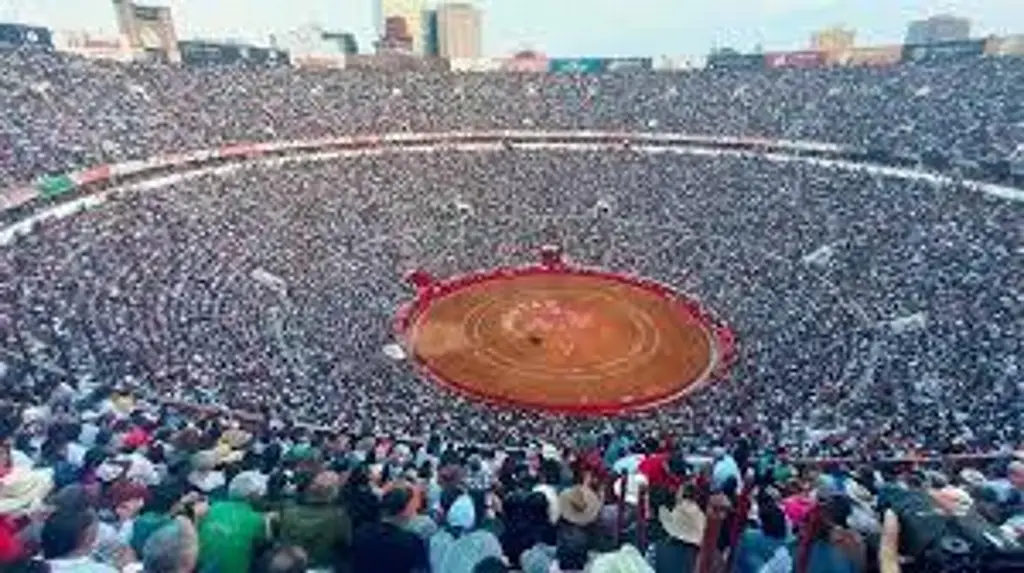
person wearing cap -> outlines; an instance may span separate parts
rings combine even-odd
[[[503,554],[501,544],[494,534],[484,529],[477,529],[479,517],[472,497],[466,493],[453,492],[443,496],[444,523],[442,528],[431,537],[429,544],[429,554],[432,571],[442,571],[454,573],[472,573],[476,565],[489,557],[501,558]]]
[[[282,510],[279,525],[279,537],[282,542],[300,547],[305,550],[311,568],[333,568],[337,571],[347,570],[347,563],[352,541],[352,527],[347,513],[344,508],[336,504],[339,495],[340,479],[336,473],[324,471],[317,474],[306,488],[298,503],[288,505]]]
[[[267,493],[267,478],[258,472],[244,471],[234,477],[228,487],[228,499],[213,503],[204,518],[200,520],[198,527],[200,544],[199,563],[202,568],[214,568],[221,573],[247,573],[250,569],[255,552],[271,538],[270,518],[258,512],[253,508]]]
[[[407,530],[407,525],[409,518],[409,507],[414,501],[415,496],[410,487],[400,484],[386,491],[380,500],[380,520],[364,524],[356,529],[353,539],[352,550],[352,561],[353,571],[359,573],[364,571],[378,573],[416,573],[431,570],[426,545],[422,539],[414,533]]]

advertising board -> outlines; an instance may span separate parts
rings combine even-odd
[[[225,44],[197,41],[183,41],[178,44],[182,62],[192,66],[224,66],[241,65],[273,67],[280,65],[290,65],[289,56],[287,52],[278,49],[257,47],[245,45]]]
[[[478,58],[454,58],[450,60],[451,71],[469,73],[484,73],[500,71],[503,65],[503,59],[480,57]]]
[[[33,48],[47,50],[53,49],[53,40],[51,30],[42,27],[3,23],[0,27],[0,50],[7,49]]]
[[[900,62],[902,58],[903,47],[899,45],[888,45],[884,46],[877,46],[854,48],[839,51],[834,54],[834,59],[830,59],[828,63],[833,65],[850,66],[877,67],[894,65]]]
[[[532,52],[521,52],[513,57],[505,59],[501,61],[501,71],[519,73],[542,73],[548,71],[549,65],[549,61],[546,56]]]
[[[645,71],[649,71],[653,69],[653,59],[648,57],[631,57],[629,58],[607,58],[604,64],[604,71],[611,72],[622,72]]]
[[[707,58],[704,56],[675,56],[661,55],[652,62],[652,66],[655,71],[682,71],[703,69],[707,63]]]
[[[739,70],[756,70],[763,69],[765,65],[765,58],[763,54],[745,54],[729,51],[721,51],[710,54],[707,59],[707,68],[712,69]]]
[[[606,69],[607,59],[590,57],[588,58],[553,58],[548,61],[548,71],[552,73],[587,74],[594,74],[603,72]]]
[[[815,68],[824,66],[826,62],[826,54],[818,51],[796,51],[794,52],[782,52],[770,53],[765,55],[765,63],[768,68]]]
[[[905,45],[903,49],[902,61],[906,63],[923,64],[955,60],[963,60],[982,56],[985,51],[985,39],[935,43],[931,44]]]
[[[449,69],[449,61],[443,58],[431,57],[423,57],[393,52],[373,54],[359,54],[346,56],[345,68],[364,70],[388,72],[411,71],[423,72],[434,71],[445,71]]]
[[[346,65],[346,58],[344,54],[314,54],[292,55],[291,62],[295,67],[309,69],[343,69]]]

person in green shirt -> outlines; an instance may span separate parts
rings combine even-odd
[[[269,542],[271,534],[269,517],[254,510],[252,505],[265,495],[267,488],[267,478],[258,472],[246,471],[237,475],[228,486],[228,500],[213,503],[199,526],[199,569],[221,573],[248,573],[255,555],[260,547]]]

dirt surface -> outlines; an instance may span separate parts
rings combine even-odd
[[[608,276],[565,274],[489,277],[431,299],[415,318],[407,339],[416,359],[440,383],[492,402],[570,413],[612,413],[647,408],[679,396],[707,378],[715,356],[708,330],[679,302],[639,284],[630,284]]]

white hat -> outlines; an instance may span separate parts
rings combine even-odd
[[[645,475],[638,473],[629,474],[625,479],[626,483],[625,502],[630,505],[638,505],[640,498],[640,490],[649,486],[649,480]],[[622,497],[622,487],[623,479],[619,478],[614,481],[613,486],[613,490],[616,496]]]
[[[262,497],[266,495],[268,487],[268,477],[256,471],[243,471],[235,476],[230,482],[228,488],[228,497],[235,499],[250,499]]]
[[[36,406],[34,407],[28,407],[23,410],[21,415],[22,423],[27,425],[43,421],[48,417],[48,412],[46,407],[42,406]]]
[[[985,484],[987,479],[983,473],[976,469],[972,468],[964,468],[959,474],[960,479],[966,484],[973,487],[979,487]]]
[[[557,524],[560,517],[559,503],[557,491],[554,486],[547,484],[538,484],[531,490],[534,492],[539,492],[546,498],[548,505],[548,513],[549,519],[552,524]]]
[[[40,504],[53,488],[53,472],[50,468],[37,470],[15,467],[9,474],[0,480],[0,515],[15,515],[23,513],[32,509]]]
[[[654,569],[650,566],[637,549],[631,545],[626,545],[617,551],[609,553],[604,553],[596,557],[587,569],[591,573],[654,573]]]
[[[561,461],[561,455],[557,447],[553,445],[548,443],[544,443],[541,447],[540,453],[540,457],[544,459],[555,461]]]

